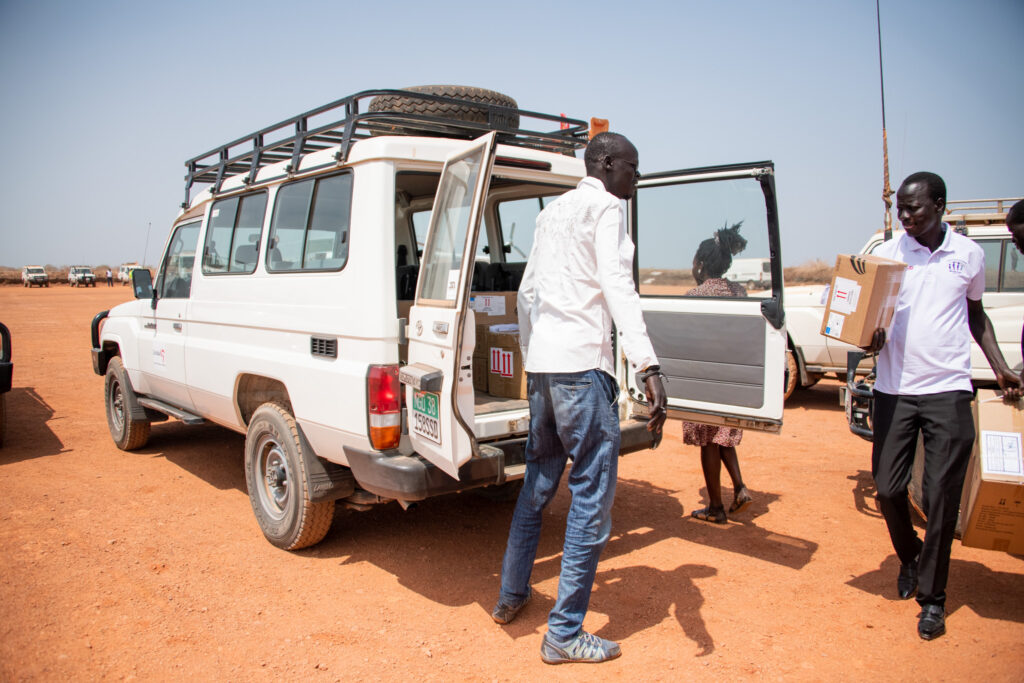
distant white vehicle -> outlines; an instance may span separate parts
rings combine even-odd
[[[119,266],[117,276],[117,280],[126,286],[131,280],[131,271],[140,265],[136,262],[132,262],[130,263],[125,263]]]
[[[722,276],[728,280],[743,285],[748,289],[771,287],[771,263],[769,258],[739,258],[733,260],[730,269]]]
[[[92,269],[87,266],[72,266],[69,270],[68,281],[71,286],[89,286],[96,287],[96,282],[95,275]]]
[[[42,266],[25,266],[22,271],[22,281],[24,287],[30,287],[34,286],[49,287],[49,277],[45,270]]]

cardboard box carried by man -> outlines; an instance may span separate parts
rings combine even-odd
[[[906,267],[902,262],[871,255],[838,255],[821,330],[821,334],[861,347],[869,346],[876,328],[889,328],[894,312],[897,298]]]

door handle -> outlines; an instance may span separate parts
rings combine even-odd
[[[181,331],[182,329],[182,325],[180,322],[177,322],[173,323],[173,329],[177,331]]]
[[[156,329],[156,323],[154,322],[148,322],[144,324],[144,328],[147,329]]]

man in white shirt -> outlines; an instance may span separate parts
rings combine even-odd
[[[1012,240],[1018,251],[1024,254],[1024,199],[1015,203],[1007,213],[1006,224],[1012,236]],[[1024,356],[1024,328],[1022,328],[1021,349]],[[1022,368],[1021,377],[1022,382],[1024,382],[1024,368]]]
[[[534,241],[518,295],[520,333],[531,413],[524,483],[514,513],[503,563],[501,594],[491,616],[497,623],[510,623],[531,597],[530,576],[538,545],[543,510],[553,498],[568,458],[573,461],[568,478],[572,498],[567,520],[558,594],[541,647],[542,660],[551,664],[606,661],[620,655],[619,645],[588,633],[582,629],[600,555],[610,535],[620,438],[611,323],[618,329],[618,341],[646,391],[650,415],[647,427],[658,444],[665,419],[666,399],[657,360],[647,334],[632,274],[634,246],[627,234],[620,200],[632,198],[638,177],[638,151],[624,136],[604,132],[594,137],[583,155],[588,175],[576,187],[550,204],[538,217]]]
[[[941,220],[947,199],[944,181],[935,173],[919,172],[906,177],[897,194],[898,215],[906,233],[881,245],[874,254],[907,263],[908,267],[898,297],[888,341],[884,330],[877,330],[870,350],[880,349],[875,384],[872,465],[879,505],[901,564],[896,586],[900,599],[909,599],[917,590],[919,636],[928,641],[945,633],[945,589],[962,485],[975,434],[971,409],[970,339],[972,335],[985,354],[1007,399],[1020,398],[1020,380],[1006,364],[981,301],[985,286],[984,251],[970,239],[954,232]],[[910,518],[907,494],[919,430],[923,434],[925,455],[923,489],[927,526],[924,541],[919,539]]]

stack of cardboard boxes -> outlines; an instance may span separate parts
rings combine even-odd
[[[526,377],[523,366],[518,329],[518,319],[516,303],[517,292],[474,293],[470,300],[470,307],[474,310],[476,323],[476,343],[472,363],[474,389],[485,392],[497,397],[526,399]]]

